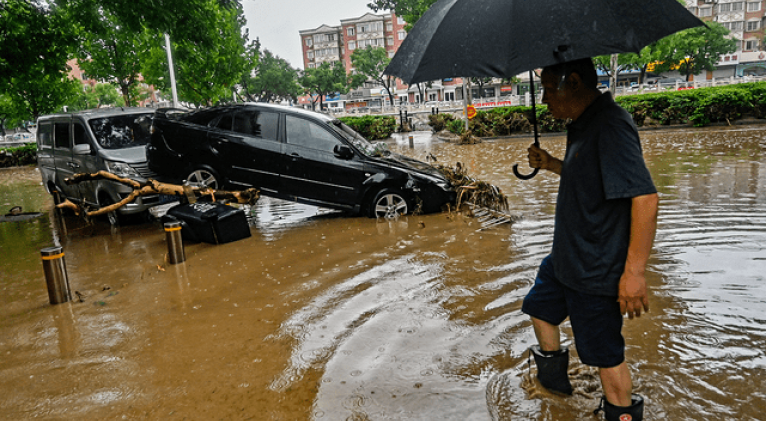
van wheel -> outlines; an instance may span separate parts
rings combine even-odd
[[[107,213],[106,216],[107,220],[111,226],[121,226],[122,219],[118,211],[116,210]],[[99,206],[102,208],[111,205],[115,203],[108,195],[103,195],[99,200]]]
[[[217,171],[210,167],[204,166],[200,166],[193,169],[186,178],[185,184],[196,187],[206,187],[215,190],[223,187],[223,183],[222,179]]]
[[[370,217],[379,218],[393,219],[408,213],[409,208],[409,204],[401,191],[397,189],[383,189],[376,194],[370,206]]]

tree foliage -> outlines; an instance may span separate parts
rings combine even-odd
[[[112,106],[125,106],[124,98],[118,91],[114,85],[107,83],[98,83],[93,86],[87,85],[83,85],[81,93],[73,100],[69,103],[68,111],[75,111]]]
[[[407,24],[405,30],[409,31],[420,18],[437,0],[375,0],[368,4],[369,8],[376,12],[383,10],[391,10],[397,15],[403,18]]]
[[[351,58],[352,65],[356,73],[352,75],[350,87],[355,88],[362,86],[366,81],[373,81],[385,88],[391,104],[395,104],[392,89],[395,83],[395,77],[383,73],[386,68],[391,61],[385,48],[381,47],[376,47],[368,46],[363,49],[357,49],[352,53]]]
[[[721,55],[729,54],[735,52],[737,48],[737,40],[726,38],[729,32],[726,28],[715,22],[706,22],[706,26],[697,27],[678,32],[660,40],[660,51],[659,55],[661,63],[656,66],[655,71],[660,72],[671,70],[677,70],[689,80],[691,75],[699,75],[703,70],[714,71]]]
[[[211,37],[217,37],[217,42],[212,45],[204,45],[185,38],[172,38],[172,55],[174,63],[179,100],[196,105],[211,105],[232,100],[235,85],[241,81],[243,73],[249,71],[248,64],[247,33],[242,31],[246,23],[240,7],[220,8],[217,0],[206,0],[207,16],[215,18],[210,26],[204,28]],[[164,37],[157,35],[146,39],[147,47],[140,56],[143,62],[142,73],[147,83],[154,85],[164,91],[171,91]]]
[[[247,73],[243,73],[242,93],[248,100],[262,102],[274,102],[282,100],[296,100],[303,90],[298,81],[298,70],[290,66],[289,62],[273,54],[268,50],[264,50],[260,55],[256,50],[252,56],[258,58],[257,62],[253,68],[253,73],[251,77]]]
[[[300,83],[303,87],[306,93],[312,96],[312,106],[313,108],[318,100],[321,109],[323,105],[323,98],[325,95],[338,93],[343,94],[347,93],[349,89],[349,79],[341,62],[336,61],[334,62],[324,62],[314,69],[306,69],[303,75],[300,79]]]
[[[77,85],[66,77],[68,69],[66,62],[75,47],[75,32],[60,9],[54,5],[40,4],[26,0],[3,0],[0,4],[0,94],[5,94],[13,103],[12,109],[16,119],[25,120],[35,119],[40,115],[58,110],[70,98],[76,93]]]

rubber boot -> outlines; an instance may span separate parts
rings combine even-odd
[[[605,397],[602,397],[600,406],[593,412],[597,415],[599,411],[604,411],[606,421],[643,421],[644,400],[639,394],[632,394],[632,400],[631,405],[627,407],[615,406],[608,402]]]
[[[568,372],[569,352],[567,347],[563,347],[556,353],[552,355],[547,355],[543,354],[539,345],[533,345],[530,349],[534,357],[538,372],[537,377],[541,384],[547,389],[551,391],[567,395],[572,395],[573,389],[568,377]]]

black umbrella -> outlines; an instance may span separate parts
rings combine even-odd
[[[587,57],[624,52],[638,52],[645,46],[674,32],[704,24],[675,0],[439,0],[421,18],[408,35],[385,71],[409,84],[454,77],[488,77],[509,78],[529,69],[532,88],[533,120],[536,119],[532,69]],[[537,170],[529,176],[522,176],[514,166],[514,173],[521,178],[530,178],[536,174]],[[536,121],[533,121],[535,136],[535,144],[539,145]]]

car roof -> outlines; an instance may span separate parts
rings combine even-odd
[[[325,121],[331,121],[335,118],[328,115],[298,107],[294,107],[269,103],[257,102],[246,102],[244,103],[240,103],[220,105],[207,108],[202,108],[190,111],[191,113],[216,110],[217,109],[233,109],[251,107],[257,107],[263,109],[270,109],[270,110],[296,114],[305,116]]]
[[[154,113],[156,109],[145,107],[115,107],[111,108],[102,108],[78,111],[74,112],[60,113],[45,115],[38,118],[40,120],[62,117],[66,117],[81,116],[86,119],[100,118],[118,115],[145,113]]]

